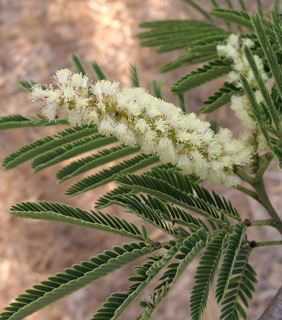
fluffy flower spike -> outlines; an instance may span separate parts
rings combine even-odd
[[[84,76],[64,70],[56,71],[55,80],[58,85],[57,89],[50,87],[43,91],[37,85],[32,88],[32,99],[42,101],[45,105],[43,113],[49,120],[53,120],[56,113],[59,109],[65,109],[70,125],[80,125],[93,123],[97,125],[99,132],[105,135],[115,135],[122,143],[132,146],[139,144],[143,153],[150,154],[157,154],[162,162],[166,163],[171,162],[189,174],[195,173],[202,179],[209,179],[214,182],[235,185],[240,181],[234,176],[233,165],[244,165],[249,161],[250,155],[248,151],[244,151],[243,144],[239,141],[232,138],[231,132],[227,129],[222,129],[217,136],[211,129],[209,122],[202,121],[193,113],[186,115],[177,107],[172,104],[156,98],[147,93],[144,89],[122,87],[118,82],[99,81],[92,85],[88,79]]]
[[[262,95],[259,89],[252,70],[246,57],[243,49],[244,45],[250,48],[254,47],[254,42],[248,38],[239,39],[239,35],[231,34],[225,45],[222,44],[217,46],[217,51],[219,56],[225,56],[233,60],[233,69],[228,76],[228,82],[234,83],[237,88],[242,88],[242,84],[239,79],[241,75],[245,76],[251,86],[254,90],[258,103],[262,103],[263,99]],[[242,95],[237,94],[232,96],[231,101],[231,108],[235,113],[238,118],[246,128],[245,132],[241,136],[241,141],[245,144],[245,149],[248,148],[252,154],[254,154],[265,149],[266,147],[266,142],[262,134],[259,130],[257,122],[250,117],[251,107],[249,100],[246,94]],[[268,78],[266,73],[265,73],[262,59],[258,56],[254,55],[255,62],[264,81],[267,88],[268,87],[267,82]]]

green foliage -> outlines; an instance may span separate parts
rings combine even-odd
[[[114,201],[115,196],[119,196],[125,194],[131,193],[132,192],[130,189],[122,187],[118,187],[100,197],[98,199],[95,204],[95,208],[98,209],[102,209],[111,205],[114,204],[115,200]]]
[[[116,216],[112,216],[109,214],[105,214],[101,212],[97,212],[91,211],[90,213],[84,210],[66,205],[53,202],[41,201],[43,202],[35,203],[27,202],[18,204],[11,207],[10,213],[21,217],[34,219],[56,221],[79,226],[96,229],[139,240],[146,240],[135,224],[127,222],[125,219],[121,219]]]
[[[95,61],[94,63],[90,63],[90,65],[93,71],[96,76],[97,80],[107,80],[106,76],[103,71],[99,64]]]
[[[106,137],[98,133],[95,125],[65,128],[52,136],[47,136],[32,142],[9,155],[3,161],[4,169],[10,169],[30,159],[35,172],[90,151],[92,154],[73,160],[58,171],[56,175],[59,183],[116,160],[121,161],[108,168],[78,180],[66,190],[66,196],[72,197],[114,181],[119,185],[99,198],[95,204],[97,210],[113,205],[118,205],[140,218],[141,223],[133,223],[117,216],[99,211],[89,211],[63,204],[45,201],[34,202],[22,202],[11,207],[10,213],[19,217],[59,222],[106,232],[133,239],[138,242],[114,248],[54,275],[27,291],[10,304],[0,316],[1,320],[23,319],[34,312],[59,299],[156,250],[161,249],[160,255],[146,257],[146,262],[133,268],[135,274],[127,278],[132,284],[127,291],[112,293],[91,319],[116,320],[159,273],[163,271],[149,297],[142,297],[138,304],[146,309],[134,319],[152,319],[159,307],[188,266],[206,247],[196,270],[195,281],[190,298],[190,311],[192,320],[200,320],[206,307],[210,289],[217,275],[215,298],[222,307],[220,320],[239,320],[240,316],[247,319],[245,308],[249,307],[248,299],[252,299],[257,275],[248,262],[252,245],[248,239],[247,228],[236,208],[224,197],[203,187],[197,176],[184,174],[172,164],[164,164],[153,167],[160,160],[154,155],[140,154],[140,145],[135,148],[117,144],[117,139],[112,136]],[[232,60],[218,57],[216,46],[225,42],[231,33],[215,25],[212,16],[222,19],[230,30],[230,23],[235,23],[240,33],[245,26],[255,34],[244,34],[241,38],[249,38],[255,43],[253,48],[243,48],[264,102],[259,102],[247,75],[241,77],[242,88],[226,82],[203,102],[205,106],[199,109],[201,113],[209,113],[230,102],[232,95],[248,95],[251,110],[250,117],[256,121],[272,152],[258,156],[251,173],[242,172],[243,168],[234,168],[251,186],[253,191],[239,185],[238,190],[249,194],[264,206],[273,221],[268,225],[275,226],[280,222],[264,191],[262,176],[274,155],[278,158],[282,169],[281,117],[282,113],[282,77],[280,72],[282,61],[282,24],[277,8],[270,11],[268,20],[264,20],[262,2],[257,0],[259,14],[253,15],[246,12],[247,2],[243,0],[236,1],[243,11],[234,10],[233,1],[225,0],[228,9],[220,7],[216,0],[209,1],[214,8],[209,13],[195,1],[183,0],[200,13],[209,21],[175,20],[144,22],[139,27],[149,29],[137,35],[142,41],[141,46],[157,46],[160,53],[181,49],[186,49],[180,56],[161,67],[160,71],[165,72],[181,67],[206,62],[203,66],[183,76],[172,88],[172,92],[177,94],[179,106],[186,113],[187,109],[184,93],[229,73],[232,69]],[[41,116],[30,117],[18,114],[0,117],[0,130],[68,124],[66,118],[49,122]],[[271,91],[265,84],[256,63],[255,54],[263,59],[264,70],[274,81]],[[157,98],[164,99],[162,91],[163,81],[152,80],[150,89]],[[140,79],[136,65],[130,64],[130,80],[133,87],[140,87]],[[90,66],[98,80],[106,80],[106,74],[95,60]],[[78,56],[72,54],[71,59],[77,72],[86,75],[86,69]],[[169,236],[167,242],[155,242],[149,233],[158,228],[163,236]],[[19,81],[18,86],[29,92],[34,81]],[[219,125],[217,120],[211,123],[211,127],[217,134]],[[135,173],[142,168],[142,173]],[[123,158],[132,155],[128,160]]]
[[[258,84],[258,86],[266,104],[267,104],[270,115],[275,125],[277,130],[281,133],[280,122],[280,118],[276,109],[270,93],[268,88],[265,84],[260,73],[255,61],[254,57],[250,49],[246,47],[244,50],[247,59],[253,72],[255,78]]]
[[[175,69],[180,67],[187,66],[211,60],[217,57],[217,53],[209,53],[211,52],[205,53],[199,53],[189,52],[166,64],[160,67],[159,71],[164,73]]]
[[[70,187],[66,191],[66,196],[71,197],[85,192],[93,189],[110,182],[120,175],[123,174],[136,171],[151,165],[159,160],[156,156],[148,155],[141,154],[136,156],[133,158],[124,161],[116,165],[115,165],[108,169],[105,169],[96,174],[87,177],[81,180]]]
[[[228,33],[224,30],[219,28],[212,24],[198,21],[190,20],[167,20],[165,21],[146,22],[139,25],[142,28],[152,28],[152,30],[141,33],[136,36],[142,40],[145,39],[149,39],[141,42],[141,46],[159,46],[161,47],[156,51],[160,53],[182,48],[186,48],[195,41],[209,37],[216,36],[222,36]]]
[[[220,225],[225,225],[227,221],[226,215],[229,215],[236,219],[240,219],[237,212],[230,203],[228,204],[226,200],[222,200],[216,193],[213,194],[214,198],[211,195],[207,190],[201,187],[194,185],[193,188],[196,192],[198,196],[194,196],[192,192],[188,193],[182,190],[179,186],[176,181],[169,183],[169,181],[164,180],[160,177],[154,176],[145,173],[145,174],[139,176],[137,175],[129,174],[125,176],[119,176],[116,180],[122,187],[139,192],[143,192],[156,197],[164,201],[171,202],[186,209],[191,210],[215,222]],[[192,188],[192,183],[186,178],[186,188]]]
[[[106,137],[98,133],[97,134],[87,137],[82,138],[70,143],[64,145],[60,147],[57,147],[52,150],[38,156],[32,161],[32,167],[36,173],[37,172],[52,165],[56,164],[60,162],[71,158],[82,153],[96,149],[117,141],[117,139],[112,136]]]
[[[207,11],[206,11],[200,7],[197,3],[192,0],[182,0],[187,3],[203,15],[206,19],[211,20],[211,18]]]
[[[113,293],[107,298],[102,308],[98,309],[96,313],[91,320],[112,320],[117,319],[120,315],[134,300],[150,282],[158,272],[148,274],[150,269],[152,269],[155,265],[160,263],[165,258],[161,256],[159,257],[154,257],[150,256],[148,261],[141,266],[137,266],[133,268],[136,274],[135,276],[130,276],[128,279],[129,281],[134,282],[129,288],[126,293],[123,292]],[[157,267],[158,271],[159,271],[160,267]],[[160,265],[162,266],[162,262]]]
[[[269,67],[277,85],[277,88],[281,98],[282,98],[282,77],[276,55],[270,43],[266,30],[264,26],[263,21],[260,15],[256,14],[255,16],[251,17],[251,20],[259,41],[262,48]]]
[[[0,130],[14,129],[17,128],[35,127],[39,127],[57,125],[65,125],[68,123],[66,119],[57,119],[54,121],[49,121],[39,115],[36,117],[28,118],[19,114],[16,114],[12,115],[4,116],[0,117]]]
[[[151,82],[152,92],[154,96],[160,99],[163,99],[162,88],[162,84],[163,86],[164,82],[163,80],[155,81],[157,80],[152,80]]]
[[[227,82],[224,82],[223,86],[218,89],[215,93],[207,98],[203,103],[209,106],[205,107],[202,107],[198,110],[202,113],[209,113],[214,111],[224,105],[230,102],[232,95],[237,94],[241,92],[241,90],[239,89],[234,85]]]
[[[105,164],[132,154],[138,152],[140,148],[136,148],[120,145],[109,149],[104,149],[98,153],[80,159],[72,162],[61,169],[57,172],[56,176],[60,183],[73,177],[92,169]]]
[[[222,303],[223,307],[221,311],[221,320],[239,320],[238,312],[245,319],[247,319],[247,316],[244,310],[239,301],[240,300],[247,309],[249,306],[247,299],[252,299],[253,295],[252,292],[256,292],[253,284],[257,282],[257,277],[256,273],[252,267],[248,264],[248,260],[250,252],[250,248],[242,248],[239,253],[236,260],[233,270],[232,275],[224,301]]]
[[[233,22],[237,24],[238,25],[246,27],[251,29],[253,28],[252,24],[250,20],[250,14],[246,12],[242,11],[238,11],[233,9],[217,8],[215,8],[210,11],[210,14],[215,16],[219,18],[229,22]]]
[[[194,233],[186,238],[181,244],[179,248],[180,253],[179,253],[174,257],[181,262],[172,263],[167,266],[167,269],[159,280],[160,282],[154,289],[154,293],[152,296],[152,304],[147,301],[142,301],[141,306],[145,306],[146,311],[142,313],[142,317],[139,319],[151,319],[160,305],[174,285],[184,272],[192,261],[206,245],[207,241],[207,235],[204,229],[200,229],[198,232]]]
[[[200,261],[196,271],[195,279],[195,283],[192,290],[190,300],[190,309],[192,320],[196,320],[200,319],[207,305],[208,296],[210,288],[215,276],[219,263],[222,253],[226,238],[226,231],[222,231],[217,235],[215,236],[208,246]]]
[[[98,131],[96,126],[87,126],[89,127],[83,126],[85,127],[78,127],[68,128],[59,132],[53,136],[47,136],[43,139],[37,140],[28,145],[22,147],[16,151],[7,156],[2,163],[5,169],[10,169],[22,163],[35,157],[40,155],[42,158],[42,154],[48,151],[58,147],[64,144],[69,142],[92,134]]]
[[[76,54],[72,54],[71,56],[71,60],[75,69],[77,73],[81,73],[82,75],[86,75],[87,73],[84,66],[83,65],[83,64],[79,58]]]
[[[75,265],[71,268],[65,269],[63,273],[58,273],[44,281],[40,285],[36,285],[31,289],[27,290],[25,294],[20,295],[16,300],[17,302],[12,302],[9,307],[6,307],[4,312],[0,316],[0,320],[16,320],[25,318],[36,311],[65,296],[103,277],[129,263],[151,252],[152,248],[147,246],[145,243],[141,242],[137,243],[126,244],[122,247],[114,247],[114,251],[105,251],[97,256],[90,259],[90,261],[82,261],[79,265]]]
[[[219,272],[216,288],[216,295],[217,302],[221,302],[224,298],[229,285],[234,266],[243,238],[245,230],[245,226],[242,224],[236,224],[233,229],[233,232],[230,234],[225,252],[224,251],[223,262]]]
[[[140,81],[137,68],[136,65],[130,64],[130,78],[132,87],[140,87]]]
[[[210,81],[220,77],[230,72],[231,70],[231,62],[226,59],[216,59],[188,74],[184,76],[180,79],[173,85],[171,89],[173,93],[182,93],[190,90],[202,85],[203,84]]]
[[[279,161],[279,166],[282,170],[282,148],[277,146],[274,146],[272,150],[272,151],[275,155]]]

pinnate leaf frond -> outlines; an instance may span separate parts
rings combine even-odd
[[[226,231],[222,231],[217,235],[216,235],[208,245],[200,261],[196,271],[195,279],[195,283],[192,290],[190,300],[190,309],[192,320],[200,320],[203,313],[207,305],[208,296],[211,284],[213,283],[214,277],[217,270],[222,253],[226,238]]]
[[[203,103],[207,105],[208,106],[202,107],[199,109],[201,113],[208,113],[212,112],[230,102],[233,95],[238,94],[240,93],[240,89],[239,89],[234,85],[230,83],[226,82],[225,82],[222,87],[221,87],[214,93],[206,99]]]
[[[129,263],[153,251],[153,249],[142,242],[138,243],[125,244],[123,247],[114,247],[114,251],[107,251],[92,258],[88,261],[82,261],[79,265],[75,265],[71,268],[65,269],[63,273],[58,273],[51,277],[49,277],[47,281],[42,281],[40,285],[35,285],[32,289],[28,290],[17,298],[15,303],[11,303],[0,316],[0,320],[18,320],[23,319],[36,311],[65,296],[103,277]]]
[[[120,146],[115,146],[109,149],[104,149],[98,153],[77,160],[72,162],[64,167],[58,171],[56,175],[57,179],[61,182],[74,177],[80,174],[112,161],[119,159],[132,154],[138,152],[140,148],[135,148],[122,145],[118,145]]]
[[[173,185],[170,184],[166,181],[147,175],[149,174],[136,175],[130,174],[126,176],[119,176],[116,180],[121,186],[125,188],[132,189],[137,192],[145,193],[158,198],[164,201],[170,202],[180,206],[186,209],[191,210],[215,222],[220,225],[225,225],[228,221],[225,215],[224,210],[219,210],[219,208],[209,204],[208,202],[191,194],[184,192]],[[221,214],[221,216],[218,214],[217,209]]]
[[[225,298],[222,303],[223,307],[221,311],[221,320],[239,320],[239,313],[244,319],[248,319],[247,318],[246,314],[241,304],[243,304],[247,309],[249,306],[248,299],[252,299],[253,294],[251,293],[255,292],[254,284],[257,282],[257,278],[256,273],[252,267],[248,263],[249,256],[251,249],[250,247],[241,249],[238,255],[233,269],[232,276]]]
[[[213,8],[210,12],[210,14],[229,22],[232,22],[240,26],[243,26],[248,28],[253,29],[252,23],[251,23],[250,19],[250,15],[248,12],[242,11],[238,11],[233,9],[219,8]]]
[[[126,160],[116,165],[115,165],[108,169],[105,169],[96,174],[87,177],[81,180],[69,187],[66,191],[66,195],[69,197],[75,196],[103,185],[112,181],[120,175],[130,172],[134,172],[150,165],[154,163],[158,162],[158,157],[156,156],[142,154],[128,160]]]
[[[156,209],[140,199],[137,195],[124,195],[120,197],[116,196],[115,199],[121,205],[125,207],[130,210],[130,212],[135,214],[139,217],[155,226],[161,230],[178,238],[179,231],[164,220],[161,213]]]
[[[224,299],[226,292],[228,288],[236,259],[241,246],[245,231],[245,226],[242,222],[241,224],[237,224],[233,227],[233,231],[230,235],[228,241],[227,246],[225,250],[223,258],[223,262],[220,269],[216,286],[216,292],[215,296],[218,303]]]
[[[88,136],[96,132],[97,132],[97,127],[93,125],[90,126],[67,128],[59,132],[53,136],[47,136],[42,139],[38,139],[27,145],[22,146],[21,148],[7,156],[4,160],[2,164],[5,169],[10,169],[22,163],[42,154],[43,153],[54,149],[62,145],[70,142],[77,139]]]
[[[0,130],[13,129],[17,128],[38,127],[46,126],[59,125],[63,125],[68,124],[68,123],[67,119],[57,119],[53,121],[49,121],[41,116],[38,116],[38,118],[33,117],[31,118],[26,117],[21,115],[22,114],[15,114],[11,115],[5,116],[0,117]]]
[[[82,138],[55,148],[52,150],[42,154],[38,156],[33,160],[32,165],[35,173],[43,169],[83,153],[112,143],[118,140],[113,136],[105,136],[98,133],[91,136]]]
[[[106,213],[92,211],[88,212],[79,208],[55,202],[41,201],[37,203],[29,202],[23,202],[12,206],[10,212],[11,214],[27,218],[59,222],[100,230],[143,241],[145,238],[135,224]]]
[[[187,237],[182,243],[179,248],[180,253],[176,254],[175,258],[181,262],[175,262],[168,265],[166,270],[163,275],[159,280],[160,282],[154,289],[154,293],[152,296],[152,303],[147,301],[143,301],[141,305],[145,307],[146,311],[142,313],[141,319],[151,319],[154,314],[169,292],[177,281],[193,260],[206,245],[208,239],[207,234],[204,229],[201,229]]]
[[[207,64],[188,74],[184,76],[180,79],[173,85],[171,89],[173,93],[182,93],[190,90],[202,85],[207,82],[211,81],[224,75],[229,73],[232,69],[231,68],[231,63],[229,59],[216,59],[211,61]]]

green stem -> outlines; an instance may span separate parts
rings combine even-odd
[[[254,178],[249,175],[242,169],[238,167],[236,169],[236,174],[243,180],[247,182],[252,185],[255,181],[255,178]]]
[[[263,180],[261,180],[259,181],[254,183],[253,186],[260,200],[260,202],[262,205],[267,211],[271,218],[277,222],[275,226],[278,231],[282,234],[282,224],[281,220],[272,205],[270,201],[266,192]]]
[[[261,155],[260,162],[260,166],[256,173],[255,180],[257,181],[261,180],[264,174],[274,157],[274,154],[271,152],[269,152],[262,156]]]
[[[278,245],[282,245],[282,241],[270,241],[268,242],[256,242],[255,248],[256,247],[262,247],[269,246]]]
[[[257,226],[269,226],[276,227],[277,223],[277,221],[272,219],[269,219],[265,220],[256,220],[250,221],[250,225],[249,223],[248,227]]]
[[[237,184],[236,189],[248,195],[257,201],[259,201],[259,198],[256,192],[253,191],[240,185],[238,185]]]

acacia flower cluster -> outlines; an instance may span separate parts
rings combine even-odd
[[[141,145],[141,151],[147,154],[157,154],[161,161],[165,163],[170,162],[189,174],[194,173],[204,180],[208,179],[216,183],[224,183],[230,186],[236,185],[240,180],[234,175],[234,165],[242,166],[249,162],[250,156],[249,152],[245,150],[242,142],[232,138],[231,132],[227,129],[221,129],[217,135],[210,128],[210,123],[200,120],[194,113],[184,114],[180,108],[150,95],[143,88],[134,88],[122,87],[120,83],[103,80],[92,84],[90,80],[85,76],[64,69],[56,72],[55,78],[56,88],[50,86],[44,89],[39,85],[32,86],[32,99],[42,101],[45,105],[42,112],[50,120],[54,120],[59,109],[64,109],[72,126],[93,123],[97,125],[99,132],[105,135],[114,135],[123,143],[130,146]]]
[[[254,90],[255,95],[258,102],[259,103],[263,102],[263,98],[255,78],[253,72],[245,55],[243,48],[245,46],[251,48],[255,45],[252,40],[248,38],[239,39],[239,35],[232,34],[228,39],[226,45],[218,45],[217,49],[219,56],[225,56],[233,60],[233,69],[228,76],[228,82],[234,83],[237,88],[242,88],[242,84],[239,79],[241,75],[245,76],[251,86]],[[258,127],[258,123],[248,115],[251,113],[251,106],[248,98],[246,94],[241,95],[239,94],[234,94],[231,99],[231,108],[235,113],[238,118],[247,129],[242,136],[243,141],[245,142],[246,146],[251,148],[254,153],[265,149],[266,145],[265,139]],[[258,56],[254,54],[254,59],[261,75],[267,86],[268,77],[264,70],[262,59]],[[256,150],[252,149],[255,144],[256,146]],[[256,142],[253,141],[255,136]]]

